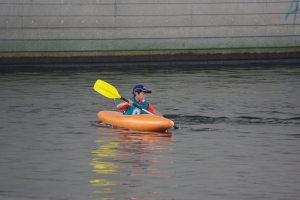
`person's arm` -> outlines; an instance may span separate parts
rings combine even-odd
[[[154,114],[158,116],[164,117],[163,116],[159,111],[155,110],[154,109],[153,114]]]
[[[159,116],[163,117],[161,113],[154,108],[154,107],[149,104],[148,109],[148,111],[158,116]]]
[[[128,98],[129,103],[125,101],[118,104],[117,107],[118,109],[122,110],[126,110],[128,106],[133,104],[133,102],[129,99]]]

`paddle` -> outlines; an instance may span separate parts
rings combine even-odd
[[[97,80],[95,84],[94,85],[94,90],[99,93],[108,98],[114,99],[119,98],[117,99],[121,99],[129,103],[128,99],[126,99],[121,96],[116,88],[110,84],[102,80]],[[134,103],[133,104],[134,106],[140,109],[149,114],[154,115],[153,113],[149,112],[149,111],[144,109],[138,105]],[[174,129],[178,129],[180,128],[174,125]]]

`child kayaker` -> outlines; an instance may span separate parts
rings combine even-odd
[[[162,116],[160,112],[159,112],[145,100],[146,96],[147,93],[151,93],[151,91],[145,88],[143,85],[139,84],[134,87],[132,93],[135,96],[130,97],[129,102],[130,103],[126,102],[125,101],[117,105],[117,109],[118,108],[123,111],[123,115],[127,115],[146,114],[148,114],[147,113],[140,109],[134,106],[133,103],[137,104],[138,105],[144,109],[147,110],[152,113],[159,116]]]

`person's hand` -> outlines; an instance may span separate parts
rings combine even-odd
[[[128,102],[129,100],[128,105],[132,106],[133,104],[133,103],[129,98]]]

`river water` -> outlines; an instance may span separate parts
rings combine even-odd
[[[0,73],[0,180],[0,198],[5,200],[52,199],[59,200],[74,199],[113,200],[111,199],[142,200],[249,199],[300,199],[300,67],[290,66],[202,68],[183,68],[156,70],[144,69],[124,70],[118,69],[56,70],[12,72]],[[132,87],[136,84],[141,83],[154,92],[147,95],[147,100],[166,117],[174,120],[180,130],[171,130],[167,133],[143,133],[114,128],[99,126],[97,112],[101,110],[114,110],[120,100],[108,99],[92,90],[96,79],[102,79],[114,85],[122,96],[129,97]]]

